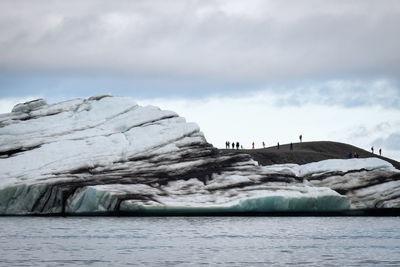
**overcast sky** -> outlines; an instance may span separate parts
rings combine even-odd
[[[350,143],[369,150],[370,146],[382,147],[384,154],[400,161],[400,1],[206,1],[108,1],[90,0],[68,1],[47,0],[29,1],[1,0],[0,5],[0,112],[8,112],[16,102],[42,97],[51,103],[76,97],[85,97],[105,93],[122,96],[132,96],[141,104],[151,104],[174,110],[189,120],[198,123],[209,141],[218,147],[224,146],[225,140],[239,141],[248,147],[253,140],[260,144],[264,139],[269,146],[279,142],[296,142],[299,134],[303,134],[305,141],[318,140],[332,140]]]

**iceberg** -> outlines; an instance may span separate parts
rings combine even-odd
[[[134,215],[159,214],[226,214],[282,212],[331,212],[369,208],[400,208],[399,182],[400,172],[386,161],[374,158],[343,160],[334,159],[300,165],[288,164],[261,166],[248,155],[240,153],[223,153],[208,143],[196,123],[189,123],[173,111],[162,110],[153,106],[140,106],[130,98],[103,95],[84,99],[77,99],[49,105],[42,99],[17,105],[10,114],[0,114],[0,214],[9,215],[51,214],[55,215],[92,214],[105,215],[124,214]]]

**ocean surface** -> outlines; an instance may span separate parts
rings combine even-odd
[[[66,217],[0,217],[0,266],[69,266],[73,265],[104,266],[193,266],[206,265],[229,266],[271,266],[275,265],[338,266],[400,266],[400,217]]]

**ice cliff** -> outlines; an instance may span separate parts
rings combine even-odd
[[[131,98],[104,96],[79,99],[49,105],[42,99],[16,105],[11,113],[0,114],[0,214],[124,214],[213,213],[306,211],[311,212],[336,211],[359,208],[400,208],[400,173],[390,163],[377,159],[328,160],[304,165],[288,164],[261,167],[246,154],[222,154],[206,141],[198,126],[194,123],[188,123],[174,112],[161,110],[153,106],[139,106]]]

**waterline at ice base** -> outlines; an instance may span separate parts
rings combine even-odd
[[[43,99],[17,105],[10,114],[0,114],[0,215],[181,215],[288,214],[305,213],[313,215],[324,214],[343,214],[400,213],[400,172],[392,163],[377,157],[342,159],[330,159],[302,164],[287,163],[262,166],[247,153],[223,152],[207,142],[197,124],[187,122],[172,111],[165,111],[153,106],[140,106],[129,97],[114,97],[105,95],[82,99],[76,99],[55,104],[48,104]]]

